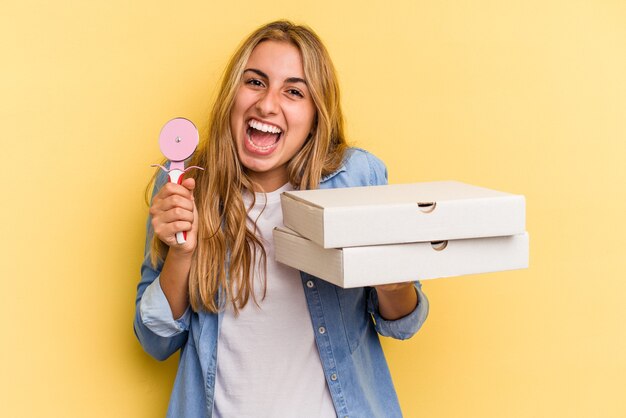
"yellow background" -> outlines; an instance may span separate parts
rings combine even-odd
[[[262,23],[282,17],[312,25],[325,40],[339,72],[349,136],[355,144],[371,150],[388,164],[391,183],[454,179],[527,196],[527,228],[531,237],[531,269],[423,282],[431,303],[430,317],[421,332],[408,342],[383,341],[402,406],[406,417],[626,417],[626,254],[626,168],[626,3],[622,1],[535,0],[298,2],[294,1],[114,1],[98,2],[4,1],[0,7],[0,106],[3,177],[0,216],[2,229],[0,310],[2,341],[0,345],[0,415],[8,417],[163,417],[176,368],[176,356],[161,364],[143,353],[132,332],[135,291],[142,256],[146,210],[142,194],[153,170],[148,166],[161,160],[156,138],[163,123],[173,116],[188,116],[205,132],[207,111],[225,62],[243,36]]]

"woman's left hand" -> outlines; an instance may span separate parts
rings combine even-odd
[[[416,307],[419,301],[417,292],[413,282],[398,283],[375,286],[378,297],[379,305],[379,312],[382,318],[386,320],[394,320],[402,318],[412,312]]]
[[[413,282],[404,282],[400,283],[396,283],[383,285],[374,286],[379,291],[387,292],[391,292],[413,286]]]

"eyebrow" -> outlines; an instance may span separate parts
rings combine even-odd
[[[290,77],[286,79],[285,78],[285,82],[290,83],[302,83],[307,86],[307,82],[303,78],[297,77]],[[248,68],[244,70],[244,73],[249,71],[255,73],[261,77],[266,78],[264,79],[269,79],[268,75],[262,71],[254,68]]]

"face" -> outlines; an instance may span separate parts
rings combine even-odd
[[[298,49],[291,43],[268,40],[257,45],[251,54],[244,70],[231,112],[230,123],[240,162],[246,167],[251,178],[260,185],[265,192],[276,190],[288,181],[287,165],[291,158],[301,149],[312,129],[316,111],[304,75],[301,55]]]

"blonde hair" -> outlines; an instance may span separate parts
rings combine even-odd
[[[246,38],[229,61],[210,116],[208,139],[201,144],[191,163],[205,168],[204,172],[197,169],[190,174],[197,180],[194,195],[199,216],[198,240],[189,275],[189,300],[195,312],[201,309],[215,313],[222,309],[227,301],[231,301],[235,312],[244,307],[251,297],[256,302],[253,289],[254,267],[261,266],[265,270],[266,254],[261,242],[247,224],[247,209],[242,198],[243,189],[253,192],[253,184],[239,160],[230,127],[231,110],[249,57],[256,46],[266,40],[289,42],[298,48],[301,54],[305,79],[316,109],[316,115],[311,135],[288,164],[288,177],[291,184],[300,189],[313,189],[318,187],[321,177],[338,169],[342,162],[346,148],[338,82],[330,56],[320,39],[310,28],[285,21],[276,21],[260,27]],[[154,264],[164,259],[168,247],[154,235],[152,243],[151,259]],[[256,259],[256,249],[259,249],[260,259]]]

